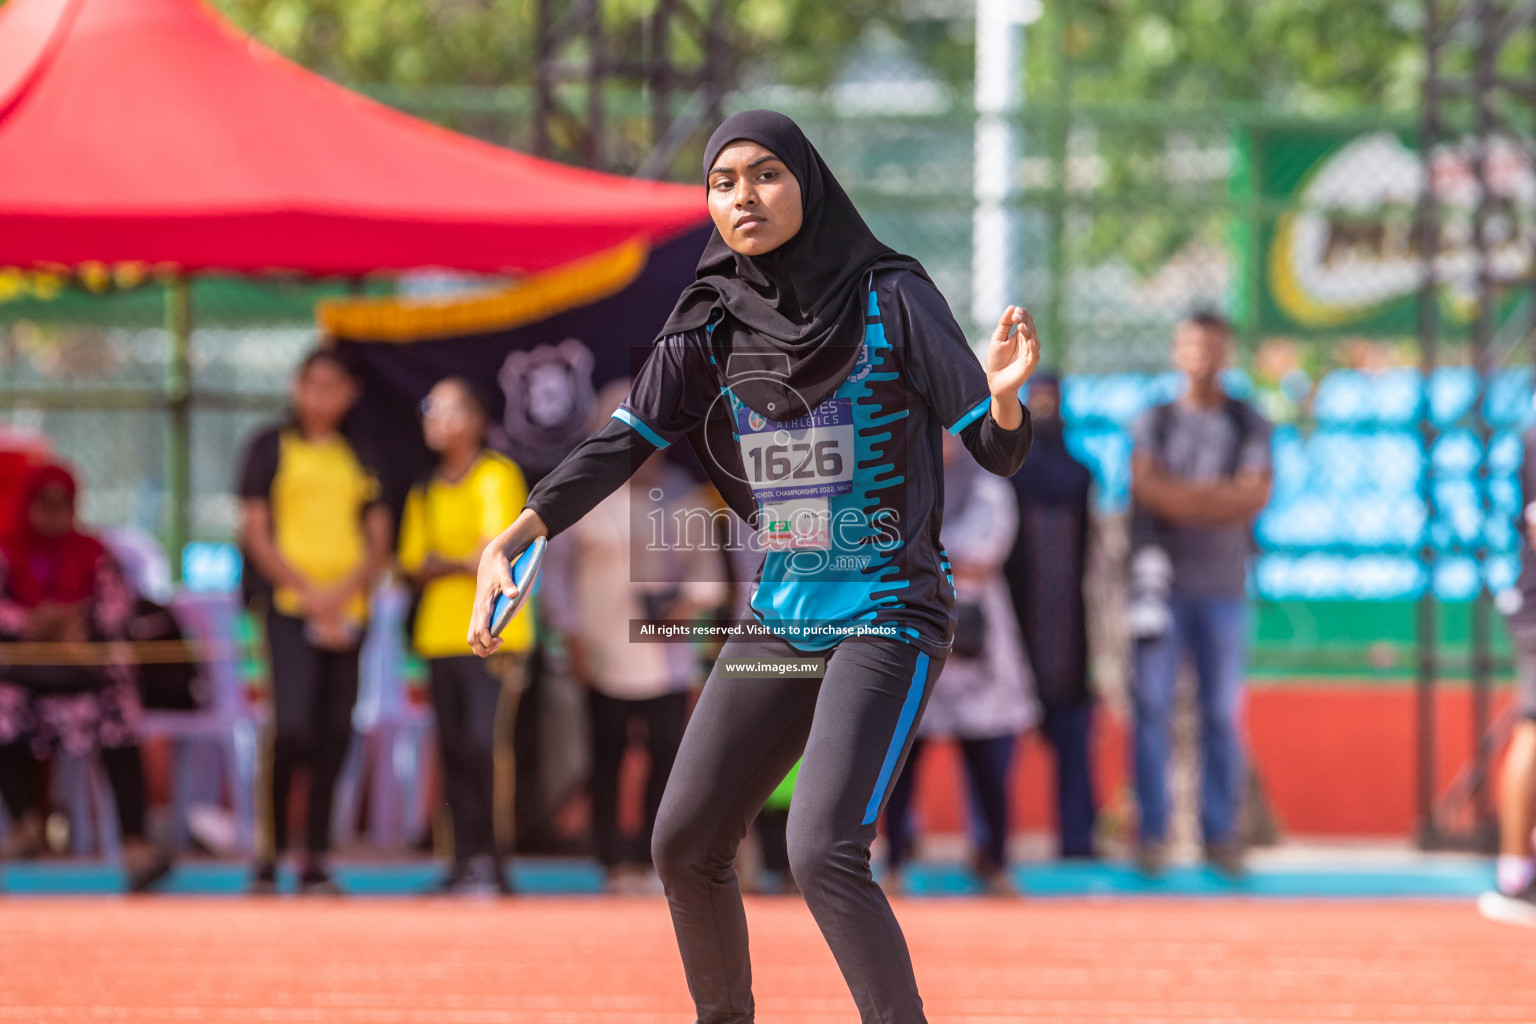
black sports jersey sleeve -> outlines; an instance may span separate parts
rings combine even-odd
[[[629,392],[615,415],[656,447],[664,448],[702,424],[718,396],[708,355],[704,329],[664,337],[658,341],[633,381]]]
[[[576,523],[626,481],[646,456],[656,449],[618,419],[612,419],[580,444],[532,489],[525,507],[533,510],[546,525],[549,537],[554,537]]]
[[[628,394],[610,421],[580,444],[532,490],[526,505],[537,513],[552,537],[572,526],[627,480],[648,456],[703,425],[715,395],[702,330],[660,338],[636,376]]]
[[[1013,430],[1002,429],[990,415],[990,396],[986,374],[941,294],[930,282],[914,274],[902,274],[894,290],[896,319],[905,340],[914,387],[934,410],[941,424],[953,434],[957,434],[980,466],[999,476],[1012,476],[1023,463],[1032,442],[1032,427],[1028,409],[1024,407],[1021,425]]]

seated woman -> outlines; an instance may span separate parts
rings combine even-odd
[[[131,891],[144,892],[169,873],[170,857],[145,839],[145,784],[137,727],[140,709],[134,665],[124,662],[103,664],[91,655],[124,638],[133,602],[117,566],[99,540],[79,530],[76,523],[76,480],[66,468],[47,464],[33,471],[23,492],[18,529],[0,544],[0,643],[83,644],[80,657],[44,666],[37,657],[7,658],[0,647],[0,794],[22,838],[41,833],[36,806],[37,759],[59,749],[76,756],[98,755],[113,789]]]

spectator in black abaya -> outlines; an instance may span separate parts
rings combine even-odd
[[[1024,466],[1011,478],[1019,503],[1019,534],[1004,568],[1033,669],[1043,716],[1040,730],[1056,756],[1057,810],[1061,856],[1071,858],[1095,857],[1093,831],[1096,812],[1091,767],[1093,697],[1088,680],[1088,655],[1084,585],[1090,529],[1091,473],[1066,447],[1060,408],[1060,384],[1058,376],[1041,371],[1030,382],[1028,405],[1035,428],[1035,444]]]

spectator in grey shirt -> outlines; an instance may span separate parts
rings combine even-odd
[[[1244,693],[1247,622],[1245,587],[1254,520],[1268,501],[1271,481],[1270,424],[1249,405],[1225,394],[1218,377],[1231,358],[1232,333],[1226,320],[1210,313],[1184,319],[1175,329],[1172,353],[1173,366],[1187,377],[1187,389],[1178,400],[1149,409],[1135,422],[1132,468],[1133,532],[1133,595],[1144,583],[1147,563],[1157,560],[1167,574],[1162,617],[1131,617],[1135,643],[1133,692],[1135,781],[1140,815],[1138,863],[1147,873],[1160,873],[1166,861],[1169,737],[1179,658],[1188,653],[1197,673],[1202,745],[1201,827],[1208,861],[1229,875],[1242,871],[1242,847],[1235,830],[1246,774],[1240,722]]]

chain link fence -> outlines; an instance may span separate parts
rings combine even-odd
[[[1064,401],[1075,447],[1095,472],[1108,521],[1125,508],[1129,483],[1129,422],[1178,385],[1166,369],[1170,336],[1177,320],[1196,308],[1224,311],[1236,324],[1241,356],[1230,385],[1276,421],[1274,500],[1258,526],[1259,663],[1291,671],[1321,667],[1400,671],[1414,631],[1411,604],[1429,582],[1420,547],[1425,535],[1423,409],[1429,409],[1441,434],[1432,449],[1437,516],[1427,535],[1442,552],[1433,582],[1440,598],[1465,602],[1485,582],[1496,591],[1514,578],[1516,436],[1530,419],[1531,383],[1520,303],[1502,309],[1501,361],[1486,395],[1493,436],[1486,448],[1468,419],[1481,391],[1453,336],[1427,392],[1418,368],[1415,305],[1421,271],[1411,229],[1424,171],[1409,126],[1374,117],[1322,122],[1280,118],[1263,110],[1029,106],[1012,121],[1019,156],[1012,170],[1006,254],[973,252],[975,117],[938,87],[924,91],[764,92],[733,97],[732,107],[775,106],[800,120],[883,241],[921,258],[973,337],[985,335],[970,296],[975,260],[1008,257],[1017,269],[1012,292],[1037,315],[1049,364],[1069,374]],[[12,428],[39,432],[83,471],[86,519],[167,532],[167,455],[173,424],[165,389],[172,355],[160,284],[117,280],[111,267],[69,281],[11,271],[0,276],[0,419]],[[352,290],[346,283],[208,280],[193,285],[190,534],[196,542],[227,543],[235,526],[231,489],[242,438],[283,406],[289,369],[316,338],[310,310],[318,297]],[[530,102],[521,92],[453,90],[380,95],[401,108],[501,143],[527,146]],[[1529,249],[1536,183],[1511,170],[1505,211],[1510,238]],[[1459,283],[1470,271],[1451,254],[1443,303],[1452,324],[1471,320]],[[1449,202],[1468,205],[1450,152],[1435,159]],[[621,106],[610,118],[617,138],[638,113]],[[1461,621],[1451,613],[1443,626],[1454,646]]]

